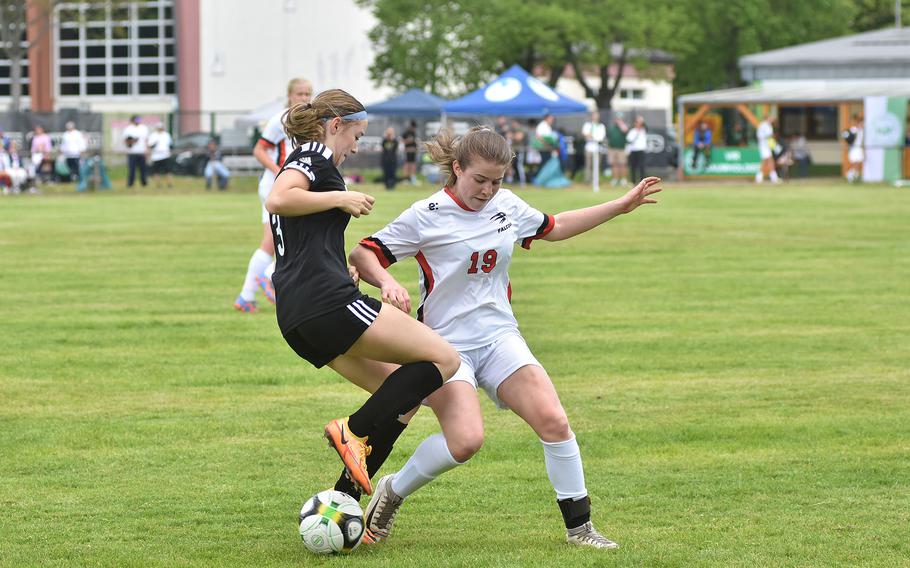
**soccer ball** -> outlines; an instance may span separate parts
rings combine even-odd
[[[345,493],[332,490],[325,490],[315,495],[304,504],[300,513],[299,533],[306,547],[312,552],[319,554],[350,553],[360,544],[365,530],[364,514],[357,501]]]

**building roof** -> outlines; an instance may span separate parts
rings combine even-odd
[[[744,56],[739,59],[740,65],[795,65],[815,63],[840,64],[866,62],[888,62],[897,60],[910,62],[910,28],[887,28],[885,29],[797,45]]]
[[[738,59],[744,81],[776,79],[809,79],[910,77],[910,28],[888,28],[880,30],[824,40],[744,56]]]
[[[712,91],[684,95],[678,98],[679,102],[685,104],[739,104],[788,103],[792,104],[807,103],[829,103],[857,101],[869,96],[910,97],[910,78],[890,80],[852,80],[771,82],[756,86]]]

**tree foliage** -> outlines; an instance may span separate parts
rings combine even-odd
[[[461,0],[457,2],[434,0],[358,0],[359,4],[372,10],[378,24],[369,33],[377,54],[370,73],[374,81],[400,89],[416,87],[452,97],[477,87],[515,62],[530,70],[538,66],[549,70],[549,83],[554,84],[569,64],[578,72],[594,70],[603,78],[612,64],[647,66],[645,58],[632,60],[633,49],[654,48],[686,50],[674,28],[685,25],[681,12],[671,0],[654,0],[647,4],[630,5],[620,0]],[[608,106],[617,86],[602,80],[597,84],[584,84],[585,90],[603,106]],[[664,17],[654,18],[655,10]]]

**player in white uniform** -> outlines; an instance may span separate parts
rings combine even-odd
[[[513,155],[507,141],[488,127],[476,127],[458,142],[444,131],[426,150],[449,176],[447,187],[416,203],[383,229],[366,239],[349,256],[364,281],[381,288],[382,300],[410,312],[411,306],[407,291],[386,270],[387,265],[406,257],[415,257],[420,267],[421,301],[416,316],[458,349],[463,363],[454,377],[426,400],[438,417],[443,431],[424,440],[401,471],[380,479],[366,512],[370,542],[387,538],[396,513],[403,499],[447,470],[461,464],[478,451],[483,441],[482,417],[475,389],[480,385],[500,408],[510,408],[528,423],[542,441],[546,468],[565,522],[569,543],[598,548],[614,548],[618,546],[598,533],[590,522],[590,502],[585,484],[579,448],[551,380],[522,338],[510,304],[511,291],[508,269],[516,242],[528,249],[534,239],[556,241],[573,237],[643,204],[657,202],[649,197],[660,190],[658,178],[648,177],[623,196],[606,203],[553,216],[538,211],[508,189],[499,188]]]
[[[258,192],[261,203],[262,240],[259,246],[250,258],[242,289],[235,301],[234,308],[241,312],[250,313],[258,311],[255,296],[256,290],[261,287],[267,299],[271,302],[275,302],[274,290],[270,278],[273,267],[274,246],[269,223],[269,215],[265,207],[265,203],[271,191],[275,178],[293,148],[284,130],[282,119],[288,108],[300,103],[309,103],[313,93],[312,83],[303,78],[294,78],[287,85],[287,107],[269,119],[253,151],[253,155],[265,168],[261,175]]]
[[[857,181],[861,179],[864,160],[864,141],[863,118],[859,115],[855,115],[851,127],[844,132],[843,136],[848,145],[848,159],[849,165],[846,174],[847,180],[851,182]]]
[[[772,144],[777,143],[774,139],[774,127],[775,117],[771,116],[761,121],[756,131],[756,136],[758,143],[761,162],[759,169],[756,175],[756,182],[761,183],[767,174],[772,183],[779,183],[780,181],[776,171],[776,167],[772,149]]]

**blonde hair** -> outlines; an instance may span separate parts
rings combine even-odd
[[[340,89],[331,89],[318,94],[310,103],[300,103],[287,110],[282,118],[284,129],[289,139],[297,146],[309,141],[321,141],[326,137],[325,122],[336,117],[343,117],[365,111],[364,106],[356,99],[348,93]],[[353,123],[363,119],[345,120],[345,123]]]
[[[462,169],[466,168],[476,159],[485,160],[504,167],[510,164],[514,158],[514,154],[507,140],[488,126],[477,126],[472,128],[462,137],[458,138],[448,129],[441,130],[434,139],[424,144],[426,150],[434,162],[439,166],[442,173],[448,176],[446,187],[453,187],[458,178],[454,172],[453,164],[457,160]]]
[[[287,85],[286,94],[288,98],[286,106],[290,106],[290,96],[296,85],[301,84],[305,84],[309,85],[312,91],[312,83],[307,79],[303,77],[295,77],[290,80]]]

